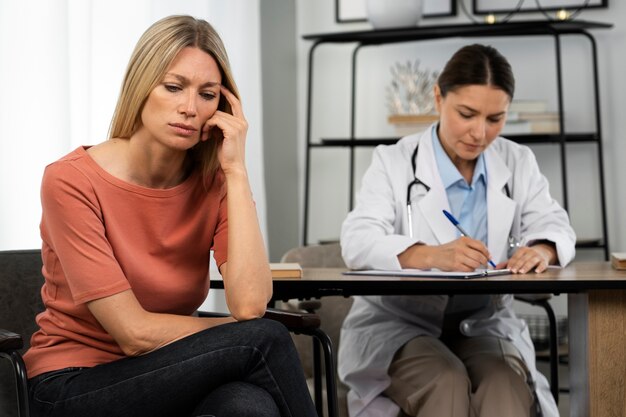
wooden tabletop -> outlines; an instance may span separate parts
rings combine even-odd
[[[463,279],[445,278],[429,278],[343,275],[346,269],[323,268],[304,268],[302,279],[274,279],[274,299],[305,298],[316,298],[332,295],[430,295],[436,294],[533,293],[576,293],[594,290],[626,289],[626,271],[619,271],[612,268],[609,262],[575,262],[564,268],[551,268],[543,273],[515,274],[482,278]],[[211,288],[223,288],[222,280],[211,280]]]
[[[609,262],[575,262],[564,268],[552,267],[540,274],[535,273],[502,275],[460,280],[466,282],[507,281],[524,282],[528,281],[535,282],[554,282],[558,281],[585,282],[592,286],[595,281],[601,286],[606,285],[611,286],[610,282],[626,283],[626,270],[621,271],[613,268]],[[372,276],[346,275],[342,274],[348,269],[332,268],[303,268],[303,281],[411,281],[430,282],[434,281],[459,282],[459,278],[434,278],[397,276]],[[293,281],[293,279],[274,279],[284,281]]]

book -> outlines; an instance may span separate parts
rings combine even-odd
[[[512,112],[508,111],[507,114],[507,122],[522,121],[559,121],[559,112]]]
[[[404,114],[400,115],[392,115],[388,116],[388,123],[394,125],[395,130],[397,135],[401,137],[423,131],[429,127],[429,126],[438,121],[440,115],[434,114]]]
[[[391,124],[423,124],[421,123],[431,124],[439,120],[439,114],[396,114],[388,116],[388,122]]]
[[[626,252],[616,253],[618,252],[615,252],[611,253],[611,263],[613,267],[614,268],[618,270],[626,270]]]
[[[530,122],[526,121],[508,121],[508,119],[502,130],[500,135],[504,136],[514,134],[530,134],[532,130],[530,124]]]
[[[530,121],[531,129],[531,133],[538,133],[553,134],[560,133],[560,126],[558,120],[552,121],[549,120],[545,121]]]
[[[279,278],[280,279],[298,279],[302,278],[302,267],[297,263],[270,263],[270,268],[273,279]]]
[[[547,103],[542,100],[520,100],[512,102],[507,113],[507,120],[502,132],[504,135],[509,134],[551,134],[560,133],[560,112],[547,111]]]
[[[504,136],[512,134],[555,134],[560,132],[558,119],[556,120],[529,120],[507,121],[501,132]]]
[[[547,102],[544,100],[514,100],[510,103],[508,111],[511,112],[521,112],[542,113],[547,111]]]
[[[472,272],[460,272],[442,271],[434,269],[430,270],[408,269],[403,269],[401,270],[352,270],[343,272],[344,275],[378,276],[411,277],[417,277],[453,279],[459,279],[480,278],[494,276],[511,274],[511,269],[478,269]]]

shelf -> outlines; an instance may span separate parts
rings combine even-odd
[[[386,145],[394,144],[401,138],[395,137],[390,137],[386,138],[356,138],[352,139],[346,138],[322,138],[320,143],[312,143],[310,147],[374,147],[381,144]],[[557,134],[533,134],[531,135],[508,135],[505,137],[517,143],[528,144],[559,144],[561,141],[561,136]],[[588,142],[594,142],[598,141],[598,136],[593,133],[579,133],[575,134],[565,134],[565,143]]]
[[[364,45],[372,45],[454,37],[491,36],[509,36],[546,35],[576,33],[589,29],[610,29],[613,24],[580,20],[566,21],[555,21],[541,20],[539,21],[521,21],[491,24],[467,24],[420,26],[392,29],[329,33],[305,35],[302,39],[320,42],[343,43],[358,42]]]
[[[576,244],[576,248],[579,249],[600,249],[605,248],[606,244],[605,246],[603,239],[599,238],[596,239],[592,238],[580,238],[582,239],[577,239]]]
[[[602,219],[602,239],[587,239],[577,242],[576,247],[582,249],[603,249],[605,258],[609,260],[609,250],[606,202],[604,191],[603,145],[602,141],[599,85],[596,41],[592,31],[612,28],[614,24],[584,20],[556,21],[545,20],[530,20],[491,24],[481,23],[471,23],[444,25],[435,24],[392,29],[310,34],[303,36],[304,40],[310,41],[308,69],[307,113],[304,206],[302,244],[308,244],[309,203],[311,167],[310,162],[311,151],[320,148],[343,148],[349,151],[349,187],[348,191],[349,209],[353,209],[355,190],[355,149],[359,147],[371,147],[395,144],[400,137],[318,137],[312,141],[312,115],[313,75],[315,51],[322,44],[352,44],[351,84],[351,95],[349,116],[350,136],[356,131],[356,71],[358,63],[358,52],[362,47],[407,42],[425,41],[448,38],[458,38],[544,36],[554,43],[556,75],[555,85],[557,96],[557,112],[562,113],[564,105],[563,98],[563,91],[561,35],[576,35],[580,38],[586,38],[590,45],[590,64],[592,71],[590,83],[593,87],[595,118],[595,128],[587,132],[572,133],[503,135],[516,143],[531,145],[557,145],[560,152],[563,206],[567,211],[569,207],[568,187],[567,156],[565,145],[582,144],[590,144],[596,146],[597,150],[601,213]]]

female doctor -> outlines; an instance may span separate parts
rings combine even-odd
[[[357,269],[435,268],[446,271],[471,271],[495,260],[498,268],[507,267],[514,273],[542,272],[550,265],[566,265],[574,258],[575,236],[566,213],[550,195],[547,179],[541,174],[531,149],[498,136],[505,123],[508,107],[514,94],[514,78],[509,63],[495,48],[476,44],[464,47],[455,53],[443,70],[434,91],[439,121],[422,133],[408,136],[391,146],[378,146],[364,178],[356,206],[343,223],[341,235],[342,254],[348,266]],[[348,401],[351,416],[433,416],[452,417],[475,416],[559,416],[546,379],[535,368],[535,354],[526,324],[514,314],[511,295],[456,295],[452,296],[392,296],[357,297],[342,327],[339,360],[339,376],[349,387]],[[463,236],[444,215],[442,209],[451,212],[468,235]]]

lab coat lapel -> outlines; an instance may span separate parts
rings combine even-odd
[[[443,244],[451,241],[456,238],[456,229],[447,219],[444,215],[442,210],[450,210],[448,199],[439,174],[434,154],[434,150],[432,144],[432,134],[431,129],[427,129],[422,135],[419,141],[419,149],[417,157],[416,172],[416,177],[431,188],[426,194],[424,187],[418,187],[419,189],[412,198],[413,204],[418,201],[417,206],[424,221],[427,224],[438,243]],[[431,244],[422,231],[416,235],[418,239],[427,243]]]
[[[504,190],[506,184],[510,182],[511,172],[495,149],[490,147],[484,152],[487,169],[487,181],[488,185],[487,192],[488,234],[488,249],[494,261],[501,262],[507,259],[508,239],[513,223],[516,207],[516,203],[510,198],[506,194]]]

